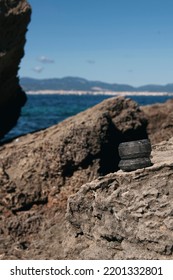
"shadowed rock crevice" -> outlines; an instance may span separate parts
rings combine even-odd
[[[102,240],[102,238],[109,242],[116,242],[121,243],[122,242],[124,238],[121,236],[116,235],[118,236],[109,235],[111,236],[107,235],[102,235],[100,236]]]
[[[127,130],[123,131],[120,128],[119,130],[113,120],[109,117],[108,119],[109,125],[106,136],[106,140],[101,147],[100,152],[98,158],[100,158],[100,165],[99,174],[101,175],[105,175],[112,172],[119,170],[118,164],[119,164],[120,159],[118,151],[118,147],[120,143],[128,141],[144,139],[148,138],[148,136],[146,130],[147,125],[147,121],[145,118],[140,120],[140,125],[136,128],[134,126],[131,128],[127,128]],[[138,133],[136,133],[136,129],[137,129]],[[127,121],[126,124],[127,126]]]
[[[42,205],[42,206],[47,204],[48,202],[48,198],[46,197],[41,200],[39,201],[38,199],[35,203],[34,201],[29,203],[24,203],[24,206],[21,206],[21,207],[17,209],[13,209],[12,212],[14,214],[18,213],[19,212],[24,212],[28,211],[32,209],[32,207],[36,205],[37,206]]]

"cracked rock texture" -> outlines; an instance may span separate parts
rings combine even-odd
[[[3,137],[16,123],[20,115],[21,107],[25,104],[26,100],[26,96],[19,84],[19,79],[17,75],[21,59],[24,55],[25,35],[27,31],[27,26],[30,20],[31,9],[27,1],[23,0],[0,0],[0,137]]]
[[[72,238],[67,238],[64,243],[67,259],[75,255],[78,259],[173,259],[173,161],[172,157],[173,143],[173,137],[170,140],[154,146],[152,156],[153,166],[145,169],[141,169],[128,173],[120,171],[101,177],[94,181],[83,185],[77,193],[69,198],[66,217],[68,221],[69,230],[68,234]]]

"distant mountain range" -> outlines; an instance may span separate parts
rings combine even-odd
[[[86,91],[108,91],[125,92],[123,91],[132,92],[162,92],[173,93],[173,84],[161,85],[147,85],[138,87],[134,87],[129,85],[123,84],[115,84],[117,83],[112,84],[98,81],[90,81],[82,78],[76,77],[55,78],[49,79],[36,79],[24,77],[20,79],[20,83],[24,90],[27,91],[48,90],[64,90],[69,91],[67,90]]]

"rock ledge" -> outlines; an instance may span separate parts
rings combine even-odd
[[[171,139],[153,147],[152,158],[153,166],[131,172],[125,172],[119,171],[100,178],[90,183],[83,185],[79,191],[68,199],[68,205],[66,217],[68,221],[69,233],[70,239],[66,242],[67,254],[68,258],[73,254],[82,259],[173,259],[173,161],[172,157],[173,143],[173,137]]]

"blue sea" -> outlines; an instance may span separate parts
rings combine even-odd
[[[19,119],[17,125],[0,141],[9,140],[18,137],[21,135],[29,133],[43,129],[51,126],[60,122],[68,117],[72,116],[82,111],[99,103],[105,99],[112,97],[113,96],[97,95],[63,95],[53,94],[43,95],[39,94],[39,95],[33,94],[35,95],[27,95],[28,99],[26,105],[23,107],[21,116]],[[140,105],[147,105],[157,103],[162,103],[171,98],[170,96],[127,96],[134,100]]]

